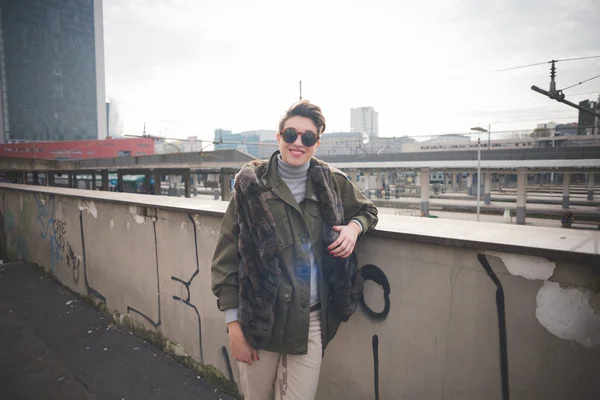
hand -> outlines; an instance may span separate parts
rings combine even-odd
[[[257,350],[253,349],[248,343],[243,333],[240,325],[238,321],[232,321],[228,326],[230,341],[230,347],[233,357],[238,361],[251,365],[259,359]]]
[[[361,231],[360,227],[356,223],[352,222],[347,225],[333,226],[333,230],[340,233],[336,241],[331,244],[327,249],[331,255],[337,258],[346,258],[352,254],[359,235]]]

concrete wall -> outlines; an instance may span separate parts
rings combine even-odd
[[[597,377],[600,366],[600,260],[598,245],[600,238],[597,232],[510,226],[385,216],[378,231],[362,240],[357,248],[360,265],[375,264],[384,271],[391,285],[389,317],[380,321],[372,320],[361,308],[341,329],[324,356],[318,399],[374,399],[375,376],[374,335],[378,342],[379,395],[383,399],[501,399],[496,288],[476,257],[485,254],[504,288],[511,392],[512,399],[592,399],[600,397]],[[152,196],[11,185],[0,185],[0,221],[7,252],[11,258],[34,262],[53,272],[63,284],[78,292],[105,302],[109,310],[115,310],[182,345],[186,352],[202,363],[214,365],[230,379],[223,350],[228,344],[223,315],[217,309],[210,287],[210,264],[225,203]],[[383,309],[383,292],[377,284],[367,281],[365,300],[373,310]],[[233,379],[237,379],[237,367],[233,361]]]

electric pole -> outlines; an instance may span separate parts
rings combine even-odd
[[[532,90],[537,92],[550,98],[562,103],[566,104],[583,112],[588,113],[597,117],[600,117],[600,113],[598,113],[590,109],[580,106],[569,101],[565,99],[565,95],[562,90],[556,90],[556,65],[555,67],[556,60],[551,60],[550,63],[551,63],[550,76],[551,78],[549,91],[546,91],[534,85],[530,87]]]

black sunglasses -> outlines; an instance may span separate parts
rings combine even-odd
[[[319,139],[318,135],[314,132],[310,130],[307,130],[302,133],[298,132],[294,127],[288,127],[280,132],[281,135],[284,141],[289,144],[293,144],[296,140],[299,134],[301,136],[301,140],[304,146],[311,147],[315,145]]]

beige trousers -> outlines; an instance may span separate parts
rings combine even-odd
[[[310,313],[310,321],[308,343],[308,353],[304,355],[289,355],[270,352],[263,350],[258,352],[260,360],[256,361],[251,365],[238,362],[240,373],[240,388],[244,396],[244,400],[315,400],[322,359],[321,320],[320,310]]]

